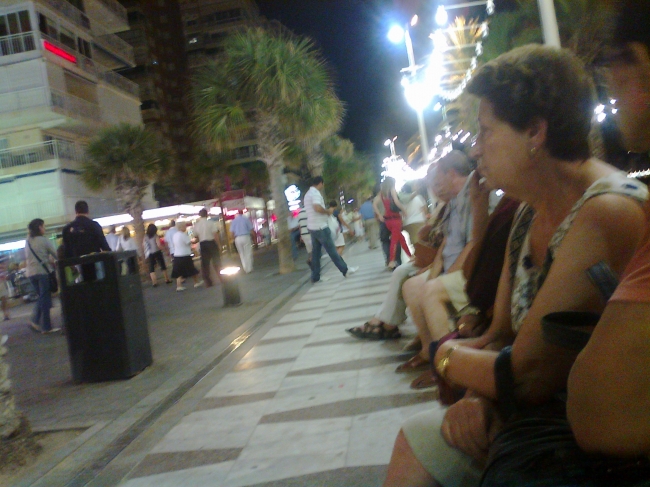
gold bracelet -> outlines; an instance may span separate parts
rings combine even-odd
[[[446,373],[448,367],[450,362],[450,358],[452,354],[455,350],[459,348],[459,345],[454,345],[446,351],[444,355],[436,365],[436,369],[438,373],[443,379],[447,380]]]

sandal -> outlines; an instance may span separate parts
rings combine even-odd
[[[410,388],[418,390],[430,388],[438,385],[437,379],[431,370],[426,370],[419,376],[411,382]]]
[[[387,328],[383,322],[377,325],[366,322],[362,327],[355,327],[345,330],[354,337],[361,339],[376,340],[382,340],[397,339],[401,338],[401,334],[398,328],[399,327]]]
[[[424,369],[430,367],[430,360],[424,358],[419,354],[417,354],[404,363],[397,367],[395,371],[399,373],[406,372],[416,371]]]

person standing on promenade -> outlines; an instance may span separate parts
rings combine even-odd
[[[115,225],[111,225],[109,228],[109,232],[105,237],[109,246],[110,247],[112,251],[116,251],[118,243],[119,238],[117,234],[116,233],[116,229]]]
[[[313,248],[312,252],[311,275],[311,282],[315,283],[321,280],[320,274],[321,268],[320,264],[321,250],[323,246],[333,262],[345,278],[348,273],[353,273],[357,271],[358,267],[349,267],[337,252],[328,225],[329,216],[333,213],[333,209],[326,209],[323,197],[321,192],[324,186],[323,178],[317,175],[313,180],[310,188],[305,196],[304,203],[307,214],[307,227],[311,236]]]
[[[181,292],[187,289],[182,285],[185,279],[191,277],[194,282],[194,287],[197,288],[203,285],[203,281],[198,281],[197,277],[198,273],[194,265],[193,261],[191,245],[191,240],[189,236],[186,232],[188,225],[184,222],[179,222],[178,226],[178,230],[174,236],[174,259],[171,278],[177,280],[177,286],[176,291]]]
[[[201,271],[207,288],[214,285],[210,275],[210,268],[213,267],[219,277],[220,267],[220,247],[218,235],[219,231],[216,223],[207,218],[207,210],[204,208],[199,211],[200,218],[194,223],[194,232],[199,241],[201,257]],[[177,250],[175,244],[174,249]]]
[[[53,328],[51,324],[50,311],[52,305],[50,281],[50,274],[54,268],[53,263],[56,258],[56,253],[50,241],[44,237],[45,231],[44,220],[38,218],[31,221],[28,226],[29,232],[25,247],[26,267],[27,276],[38,295],[38,299],[33,310],[30,321],[30,327],[39,333],[44,334],[58,332],[61,328]]]
[[[70,223],[65,226],[62,231],[62,235],[64,248],[64,254],[66,258],[78,257],[92,253],[112,250],[107,241],[100,225],[89,218],[89,208],[86,201],[81,200],[76,202],[75,207],[76,218]]]
[[[251,220],[243,215],[243,210],[239,210],[237,216],[231,223],[230,230],[234,238],[236,248],[239,254],[244,272],[248,273],[252,272],[253,268],[252,243],[252,235],[254,235],[254,228]]]
[[[174,248],[173,237],[178,231],[175,220],[171,220],[170,224],[170,228],[166,231],[165,236],[165,242],[168,248],[170,257],[173,261],[174,253]]]

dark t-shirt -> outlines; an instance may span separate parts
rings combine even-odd
[[[102,251],[111,251],[102,230],[101,226],[96,222],[84,216],[77,216],[74,220],[63,228],[63,241],[65,256],[67,258],[76,257]]]

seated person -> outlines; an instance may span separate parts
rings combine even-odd
[[[439,405],[408,420],[398,435],[384,486],[477,486],[492,435],[486,433],[480,438],[465,435],[474,423],[482,422],[483,430],[492,433],[488,404],[497,399],[495,364],[497,357],[506,357],[511,363],[510,373],[516,385],[514,395],[521,404],[541,404],[564,388],[574,356],[544,343],[540,321],[547,313],[568,310],[602,312],[603,304],[599,292],[584,272],[597,262],[604,262],[616,273],[622,272],[641,238],[645,220],[640,202],[647,200],[647,189],[605,163],[589,157],[588,137],[593,108],[591,79],[576,57],[568,51],[535,45],[516,49],[488,63],[477,72],[468,86],[468,91],[480,98],[479,118],[480,134],[475,148],[480,170],[491,184],[523,202],[513,224],[496,298],[491,326],[483,336],[474,339],[447,341],[438,348],[434,361],[440,376],[452,384],[468,389],[468,395],[448,410]],[[471,416],[459,415],[467,402],[476,405]],[[502,349],[513,353],[500,355]]]
[[[439,235],[451,233],[462,236],[467,234],[467,221],[469,217],[470,206],[467,202],[468,193],[459,194],[464,187],[471,170],[471,162],[465,154],[459,151],[453,151],[440,160],[436,166],[430,166],[427,175],[427,184],[441,201],[446,203],[443,213],[435,215],[430,221],[431,229],[426,237],[433,246],[440,247]],[[398,326],[406,320],[406,305],[402,291],[402,286],[405,281],[421,269],[415,266],[416,262],[411,261],[396,268],[391,277],[391,284],[380,309],[376,315],[362,326],[349,329],[349,333],[358,338],[378,339],[400,338]],[[455,259],[460,253],[463,247],[457,244],[456,249],[448,248],[448,259]],[[450,180],[451,184],[444,186],[435,183],[439,178],[438,173],[444,176],[445,180]],[[453,203],[455,210],[451,213],[448,206]],[[434,270],[437,276],[440,270]]]

